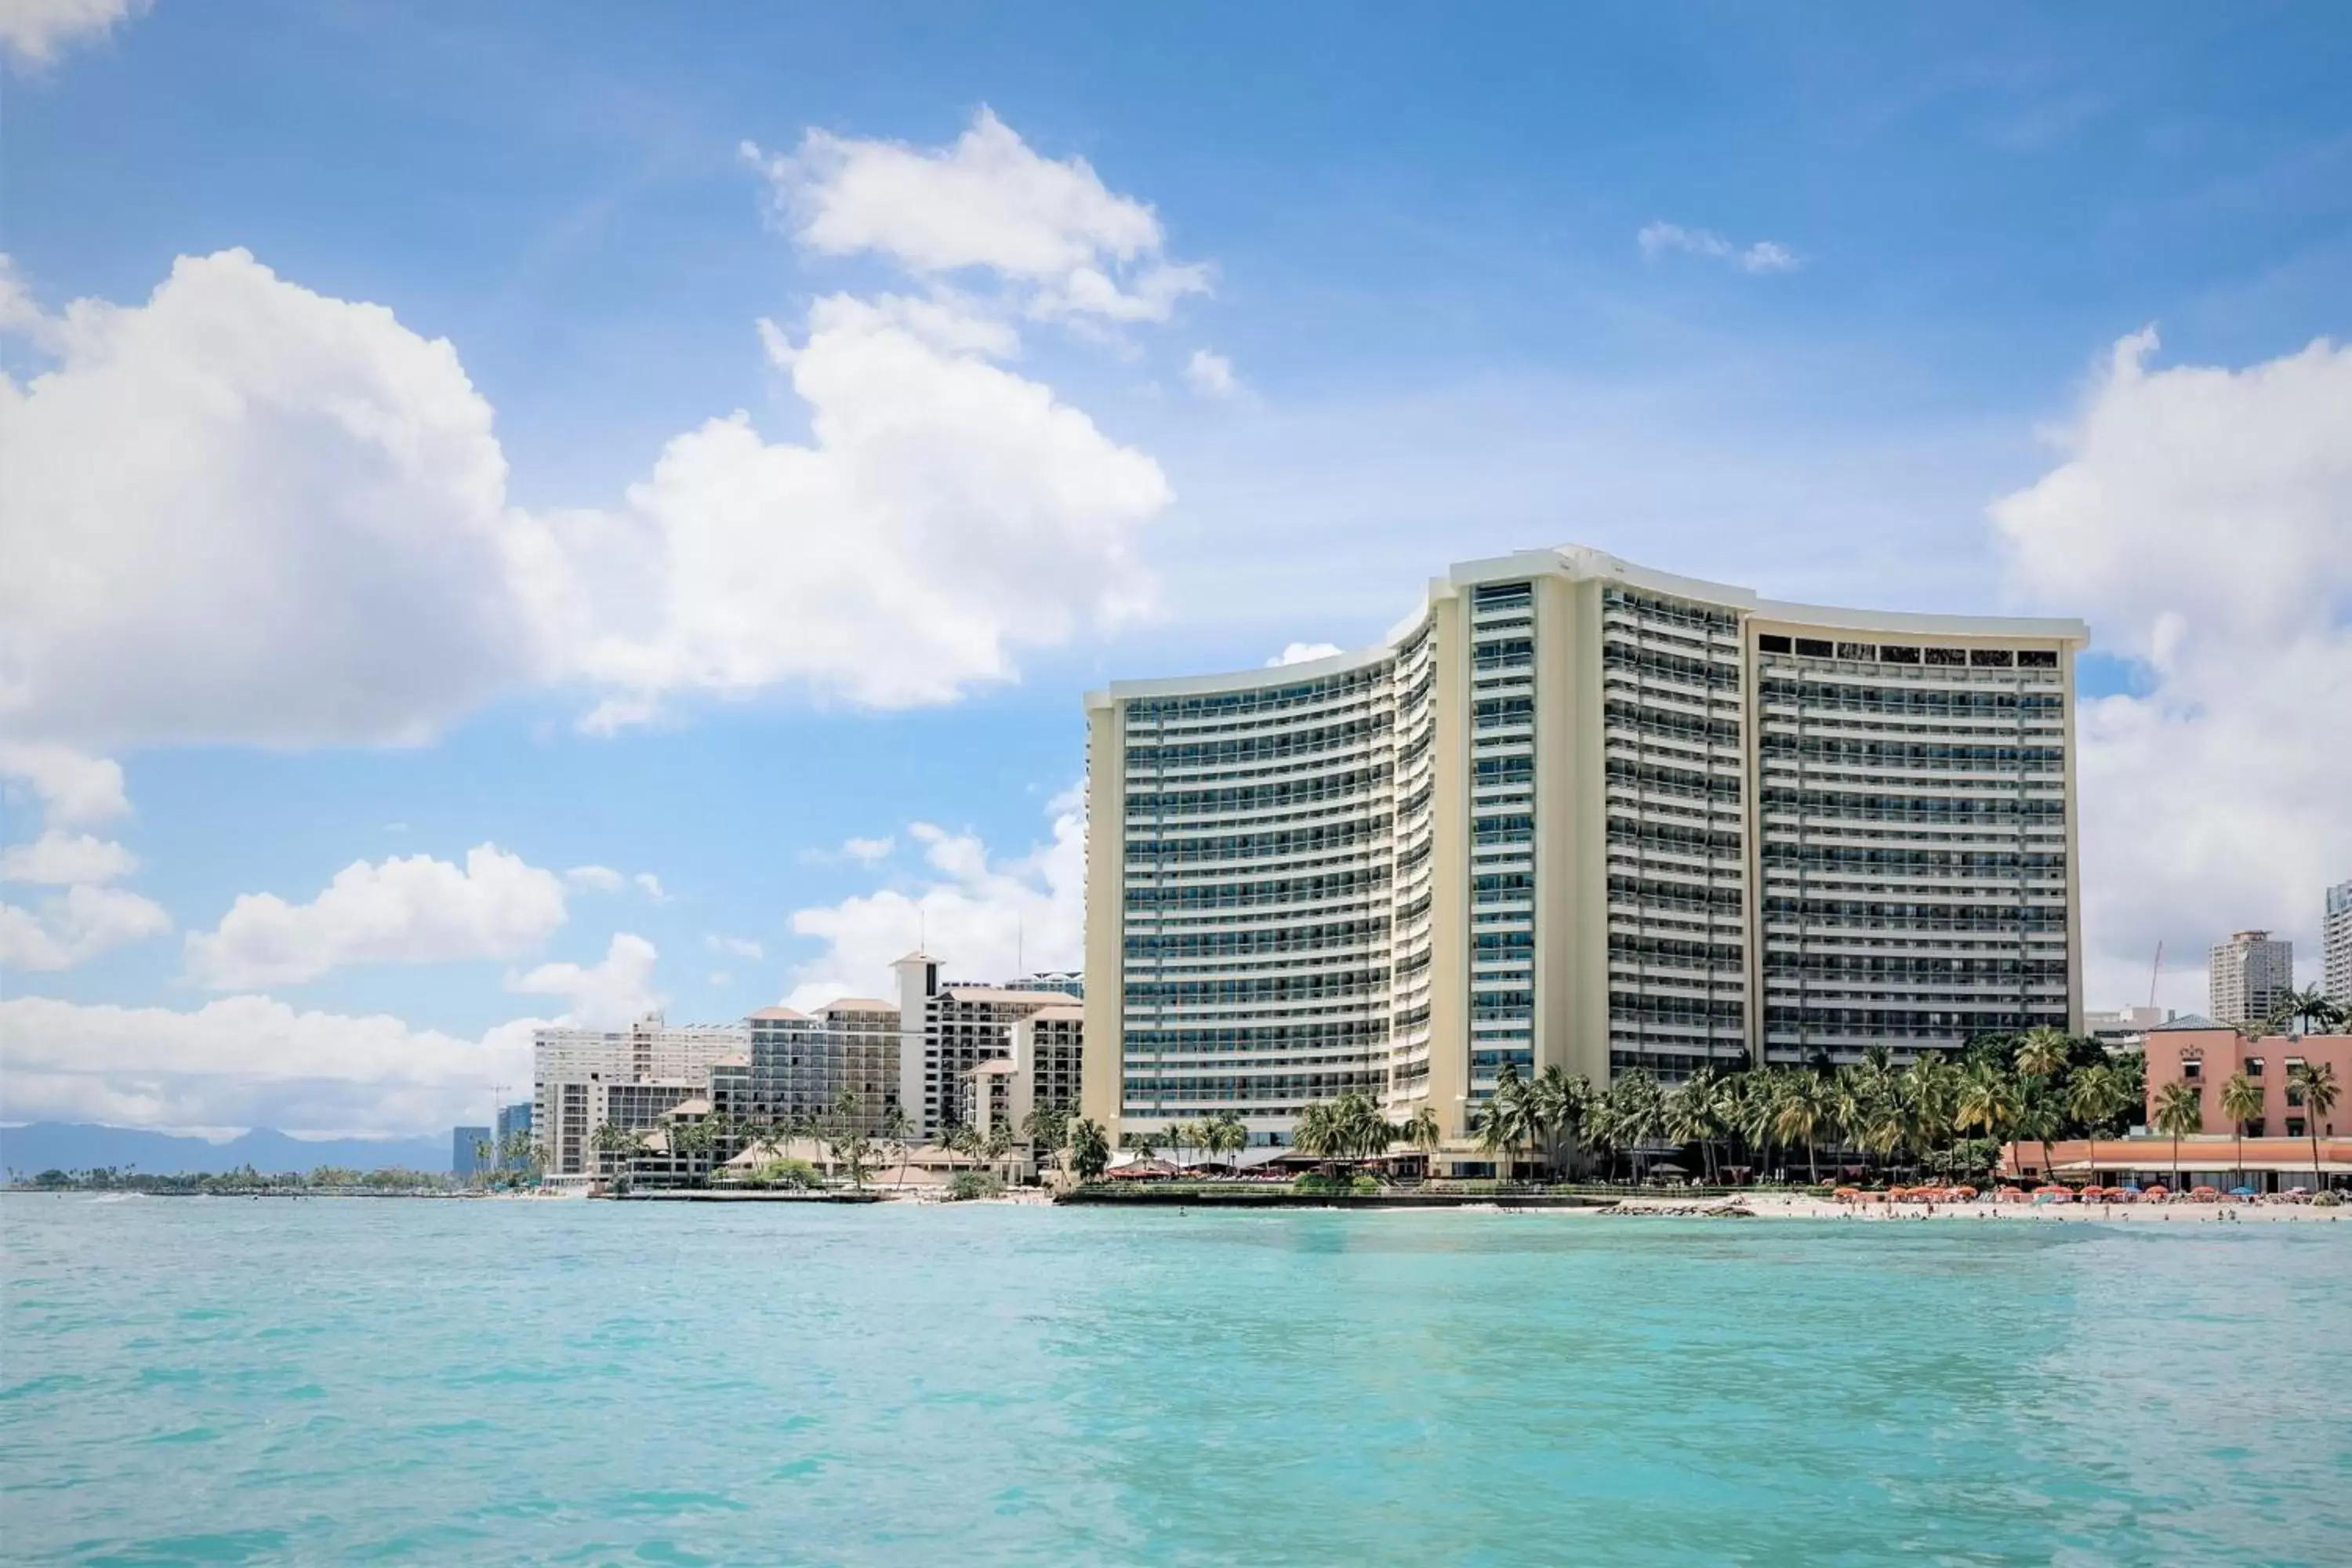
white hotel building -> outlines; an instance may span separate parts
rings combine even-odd
[[[1907,1054],[2043,1023],[2078,1029],[2081,1017],[2073,737],[2074,657],[2088,639],[2081,622],[1875,613],[1781,604],[1571,547],[1456,565],[1385,642],[1355,653],[1239,674],[1125,682],[1089,696],[1087,929],[1084,1110],[1115,1134],[1233,1110],[1261,1140],[1283,1140],[1305,1105],[1360,1089],[1402,1118],[1426,1102],[1455,1140],[1506,1061],[1526,1076],[1555,1063],[1599,1082],[1634,1067],[1674,1079],[1704,1064],[1851,1060],[1874,1043]]]
[[[551,1026],[534,1031],[532,1129],[547,1178],[587,1178],[601,1166],[593,1143],[596,1129],[609,1121],[632,1131],[651,1129],[672,1106],[709,1093],[712,1066],[747,1054],[751,1035],[745,1025],[668,1025],[658,1012],[640,1018],[625,1030],[605,1031]]]

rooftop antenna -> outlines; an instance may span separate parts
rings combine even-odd
[[[919,902],[918,906],[919,922],[919,936],[918,952],[927,953],[928,949],[927,935],[927,912]]]
[[[2164,941],[2160,938],[2157,946],[2155,957],[2151,969],[2151,979],[2148,1002],[2147,1005],[2151,1011],[2155,1008],[2158,976],[2164,950]]]
[[[1015,978],[1025,975],[1025,917],[1016,915],[1016,953]]]

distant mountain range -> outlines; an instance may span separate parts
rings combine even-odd
[[[395,1167],[428,1172],[448,1172],[452,1152],[448,1138],[302,1140],[273,1130],[253,1130],[223,1143],[142,1130],[89,1124],[38,1122],[0,1129],[0,1163],[19,1177],[50,1169],[131,1168],[143,1174],[173,1175],[225,1172],[248,1165],[263,1173],[307,1172],[323,1165],[365,1170]]]

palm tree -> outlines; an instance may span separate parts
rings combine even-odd
[[[2242,1070],[2231,1076],[2221,1086],[2218,1103],[2222,1115],[2231,1122],[2235,1142],[2237,1173],[2240,1184],[2243,1184],[2245,1174],[2242,1146],[2246,1123],[2261,1117],[2264,1109],[2265,1098],[2263,1089]]]
[[[1711,1068],[1702,1068],[1686,1079],[1668,1099],[1665,1116],[1667,1135],[1679,1142],[1698,1144],[1702,1158],[1703,1173],[1711,1186],[1714,1179],[1713,1142],[1722,1130],[1717,1103],[1722,1088],[1720,1076]]]
[[[903,1108],[894,1099],[887,1105],[882,1123],[882,1136],[897,1153],[898,1169],[895,1185],[902,1186],[910,1154],[914,1127]]]
[[[1100,1177],[1108,1164],[1110,1151],[1104,1127],[1091,1119],[1080,1118],[1070,1124],[1068,1142],[1072,1169],[1081,1181],[1092,1181]]]
[[[2158,1131],[2168,1134],[2172,1141],[2173,1187],[2178,1190],[2180,1182],[2179,1142],[2182,1135],[2202,1131],[2202,1098],[2197,1086],[2184,1081],[2166,1084],[2158,1095],[2153,1123]]]
[[[2052,1080],[2063,1072],[2069,1061],[2071,1042],[2063,1031],[2048,1026],[2041,1026],[2028,1030],[2021,1038],[2014,1054],[2016,1070],[2021,1076]]]
[[[1443,1142],[1443,1129],[1437,1114],[1433,1107],[1424,1101],[1406,1121],[1402,1129],[1404,1142],[1410,1146],[1419,1150],[1426,1156],[1433,1156]]]
[[[1564,1148],[1571,1141],[1580,1141],[1584,1121],[1592,1100],[1591,1084],[1580,1074],[1571,1075],[1557,1062],[1547,1066],[1528,1089],[1529,1116],[1544,1144],[1547,1162],[1557,1180],[1562,1175]]]
[[[625,1190],[629,1175],[627,1161],[636,1148],[638,1135],[608,1120],[600,1125],[591,1136],[591,1148],[599,1155],[604,1173],[615,1184],[615,1190]]]
[[[1021,1131],[1031,1146],[1033,1152],[1042,1150],[1057,1155],[1066,1141],[1069,1118],[1067,1110],[1051,1107],[1034,1108],[1023,1121]]]
[[[1210,1153],[1225,1157],[1229,1165],[1248,1145],[1249,1134],[1245,1125],[1238,1115],[1230,1110],[1222,1110],[1203,1124],[1203,1146]]]
[[[2062,1131],[2061,1110],[2056,1095],[2047,1081],[2038,1077],[2023,1079],[2014,1126],[2017,1137],[2039,1143],[2043,1156],[2042,1168],[2045,1180],[2054,1181],[2055,1174],[2052,1141]]]
[[[1654,1074],[1636,1069],[1612,1080],[1605,1098],[1619,1142],[1635,1153],[1636,1179],[1640,1178],[1639,1145],[1655,1141],[1664,1134],[1664,1105],[1663,1093]]]
[[[2313,1151],[2314,1191],[2323,1190],[2325,1184],[2320,1168],[2318,1142],[2321,1119],[2333,1111],[2341,1092],[2331,1064],[2305,1062],[2290,1067],[2287,1082],[2291,1097],[2301,1099],[2305,1113],[2305,1119]]]
[[[1318,1159],[1336,1159],[1341,1152],[1342,1135],[1332,1101],[1318,1101],[1308,1104],[1300,1113],[1294,1128],[1294,1144],[1301,1152]]]
[[[1962,1074],[1953,1103],[1951,1125],[1958,1130],[1980,1129],[1986,1137],[2002,1142],[2016,1120],[2019,1105],[2015,1085],[2007,1073],[1992,1063],[1980,1061]]]
[[[2084,1124],[2088,1139],[2089,1157],[2095,1173],[2095,1141],[2101,1128],[2133,1102],[2132,1092],[2120,1070],[2104,1062],[2083,1068],[2074,1076],[2067,1089],[2066,1106],[2069,1113]]]
[[[1514,1063],[1506,1060],[1498,1069],[1496,1083],[1479,1118],[1479,1146],[1483,1152],[1499,1154],[1499,1177],[1506,1181],[1511,1180],[1513,1154],[1518,1147],[1529,1142],[1537,1127],[1526,1084]]]
[[[2266,1020],[2270,1028],[2275,1030],[2287,1027],[2299,1020],[2304,1025],[2305,1033],[2322,1033],[2336,1017],[2336,1004],[2315,983],[2299,992],[2290,987],[2283,993]]]
[[[1832,1099],[1828,1083],[1818,1074],[1801,1070],[1787,1079],[1778,1099],[1774,1117],[1775,1131],[1786,1141],[1801,1142],[1807,1151],[1809,1183],[1818,1184],[1816,1147],[1822,1132],[1832,1125]]]
[[[474,1167],[468,1178],[477,1184],[487,1187],[497,1163],[497,1146],[487,1137],[474,1139],[473,1147]]]

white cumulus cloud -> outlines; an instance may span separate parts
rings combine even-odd
[[[101,821],[127,814],[130,809],[120,763],[53,742],[30,742],[0,738],[0,776],[29,788],[53,826]]]
[[[566,1020],[592,1027],[615,1027],[661,1007],[666,998],[652,986],[658,952],[654,944],[635,933],[620,932],[611,938],[605,956],[593,966],[566,962],[545,963],[507,980],[507,989],[516,993],[556,996],[567,1002]]]
[[[712,933],[705,938],[708,944],[713,951],[757,960],[764,958],[763,945],[756,940]]]
[[[1343,651],[1338,645],[1326,642],[1292,642],[1285,647],[1279,653],[1266,661],[1266,668],[1276,668],[1311,661],[1338,655]]]
[[[2034,485],[1998,502],[1991,516],[2018,597],[2035,607],[2084,616],[2105,648],[2137,662],[2145,689],[2081,704],[2081,804],[2089,989],[2095,1005],[2143,997],[2157,942],[2200,972],[2206,947],[2237,928],[2266,927],[2294,935],[2307,966],[2315,952],[2323,886],[2352,873],[2352,350],[2318,341],[2300,353],[2247,367],[2152,366],[2158,339],[2150,330],[2122,340],[2071,423],[2054,436],[2063,461]],[[2194,972],[2166,976],[2166,1005],[2202,1011],[2204,989]]]
[[[1667,252],[1678,252],[1727,262],[1746,272],[1757,274],[1793,271],[1801,268],[1802,260],[1786,246],[1773,240],[1761,240],[1742,246],[1710,230],[1656,221],[1640,229],[1635,239],[1644,257],[1654,258]]]
[[[416,743],[498,692],[553,686],[591,691],[593,731],[646,721],[685,693],[740,697],[780,687],[812,700],[890,707],[952,701],[976,684],[1016,678],[1018,653],[1130,619],[1150,601],[1139,536],[1172,500],[1158,463],[1111,438],[1046,384],[1004,367],[1019,339],[1005,321],[946,287],[933,263],[951,253],[1040,299],[1083,300],[1102,266],[1126,279],[1097,313],[1114,317],[1171,285],[1150,208],[1103,190],[1083,163],[1035,160],[1055,183],[1100,191],[1101,204],[1014,205],[1015,224],[1060,225],[1077,261],[1056,270],[1018,245],[932,251],[873,229],[873,245],[925,278],[929,299],[826,297],[793,328],[762,322],[762,340],[808,412],[807,440],[768,440],[743,413],[710,420],[667,442],[646,477],[608,505],[536,514],[511,506],[492,415],[447,342],[422,338],[382,306],[331,299],[281,279],[242,249],[180,260],[144,303],[82,300],[44,315],[8,272],[0,289],[0,328],[29,342],[49,367],[22,382],[0,381],[0,722],[9,752],[47,746],[41,767],[142,743]],[[841,243],[872,143],[839,143],[810,189],[837,219],[819,226]],[[948,174],[950,185],[1000,177],[967,162]],[[1020,142],[992,120],[974,135]]]
[[[104,36],[117,24],[144,8],[148,0],[0,0],[0,47],[18,68],[37,68],[49,64],[67,46]]]
[[[188,977],[211,989],[236,989],[306,982],[336,968],[356,963],[419,963],[519,956],[541,943],[566,919],[565,895],[561,879],[488,843],[469,850],[463,868],[425,855],[352,863],[310,902],[297,905],[270,893],[240,895],[215,931],[190,932],[184,944]]]
[[[568,868],[564,874],[565,882],[574,888],[603,892],[617,891],[625,885],[626,879],[617,869],[593,864]]]
[[[1016,648],[1060,644],[1081,628],[1117,625],[1139,612],[1149,589],[1136,550],[1139,532],[1171,503],[1169,484],[1152,458],[1107,439],[1086,415],[975,353],[952,350],[866,301],[837,296],[817,303],[806,340],[786,349],[793,384],[814,411],[814,445],[766,441],[741,414],[675,438],[622,510],[550,519],[533,575],[537,596],[583,674],[616,695],[595,714],[593,727],[613,728],[651,716],[666,695],[689,689],[739,696],[782,685],[885,708],[950,701],[973,683],[1013,678]]]
[[[502,1026],[476,1041],[410,1027],[396,1018],[301,1012],[264,995],[219,998],[194,1011],[80,1005],[35,996],[0,1002],[0,1119],[85,1121],[173,1128],[273,1127],[297,1132],[411,1134],[478,1118],[495,1085],[529,1082],[530,1018]]]
[[[0,847],[0,881],[43,885],[104,884],[131,874],[138,867],[138,858],[121,844],[83,834],[68,834],[51,828],[32,842]]]
[[[835,905],[801,909],[790,918],[793,932],[825,943],[823,953],[795,967],[789,1005],[807,1010],[844,994],[895,995],[890,964],[921,942],[943,961],[951,978],[1008,980],[1025,970],[1076,968],[1082,963],[1086,826],[1080,796],[1076,789],[1052,801],[1052,839],[1014,858],[1000,858],[975,835],[952,833],[929,823],[909,824],[906,834],[921,847],[926,873],[905,883],[851,897]]]
[[[1183,370],[1186,382],[1196,394],[1211,399],[1224,399],[1234,397],[1239,392],[1239,384],[1229,358],[1203,348],[1194,350]]]
[[[173,925],[168,913],[155,901],[125,889],[82,884],[28,907],[0,903],[0,971],[54,971],[73,967],[116,947],[167,932]]]
[[[801,244],[823,254],[882,253],[918,276],[943,276],[974,269],[991,272],[1022,290],[1028,312],[1040,316],[1097,317],[1114,321],[1165,321],[1179,298],[1208,288],[1208,268],[1166,260],[1162,226],[1149,205],[1109,190],[1085,159],[1047,160],[983,106],[961,138],[946,148],[922,149],[894,142],[846,138],[812,129],[792,155],[771,155],[746,142],[743,149],[769,178],[783,216]]]

